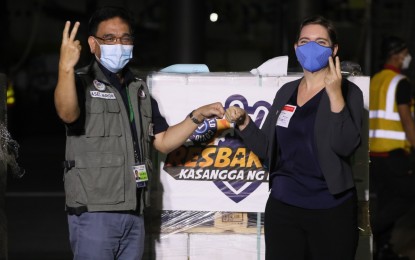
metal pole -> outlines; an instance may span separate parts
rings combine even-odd
[[[172,64],[179,63],[204,63],[204,55],[205,15],[206,17],[204,1],[184,0],[170,0],[165,4],[168,11],[167,21],[168,41],[168,62]]]
[[[5,208],[6,184],[7,182],[7,163],[5,158],[0,158],[0,260],[8,260],[8,246],[7,223]],[[0,125],[7,126],[7,78],[5,74],[0,73]],[[0,138],[0,150],[5,146],[5,140],[2,138]]]

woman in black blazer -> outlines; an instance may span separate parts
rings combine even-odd
[[[350,159],[361,143],[360,133],[362,125],[363,107],[363,93],[354,83],[342,78],[339,59],[336,55],[338,50],[336,32],[331,22],[320,16],[305,19],[301,25],[297,39],[294,45],[297,58],[303,69],[305,75],[298,80],[285,84],[277,93],[262,129],[258,128],[243,109],[232,106],[226,112],[227,121],[236,122],[236,131],[246,145],[250,149],[266,162],[270,173],[269,179],[271,192],[265,210],[266,260],[282,259],[297,260],[313,259],[324,260],[354,260],[359,237],[357,223],[357,198],[351,168]]]

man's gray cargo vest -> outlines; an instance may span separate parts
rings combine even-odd
[[[149,185],[141,191],[140,209],[137,209],[137,189],[132,167],[135,163],[133,141],[129,118],[129,112],[124,104],[120,93],[109,83],[96,62],[76,72],[77,76],[81,78],[86,99],[85,133],[75,136],[67,135],[66,148],[66,161],[75,161],[73,166],[65,171],[64,180],[67,207],[74,208],[84,208],[88,211],[123,211],[138,210],[141,214],[144,207],[149,204]],[[152,138],[152,116],[150,95],[147,86],[142,80],[135,78],[128,86],[127,90],[132,104],[139,143],[141,155],[146,165],[150,183],[152,169],[151,152]]]

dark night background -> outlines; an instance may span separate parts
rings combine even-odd
[[[391,34],[404,38],[409,44],[413,58],[415,47],[415,1],[409,0],[195,0],[70,0],[5,0],[0,3],[1,34],[0,47],[0,72],[7,74],[9,81],[15,92],[16,102],[8,107],[8,129],[20,146],[18,162],[27,172],[20,180],[8,175],[6,203],[9,227],[9,259],[70,259],[63,200],[63,188],[61,163],[64,158],[64,129],[55,112],[53,101],[53,92],[56,84],[61,34],[66,20],[81,22],[78,38],[84,46],[79,66],[87,65],[91,58],[86,40],[87,21],[91,13],[98,7],[104,5],[125,6],[135,17],[134,29],[136,34],[133,64],[142,71],[143,75],[177,63],[206,63],[212,72],[228,72],[249,71],[271,58],[289,54],[289,72],[299,71],[293,50],[294,38],[299,24],[304,17],[314,14],[321,14],[334,21],[339,33],[340,59],[360,63],[364,75],[372,75],[380,66],[379,49],[382,37]],[[406,74],[411,78],[415,77],[414,60]],[[208,17],[214,12],[218,14],[218,21],[212,23]]]

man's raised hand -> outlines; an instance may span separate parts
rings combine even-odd
[[[71,31],[70,32],[71,22],[67,21],[64,28],[62,38],[60,53],[60,59],[59,64],[60,68],[66,71],[72,71],[79,60],[82,47],[79,40],[75,39],[80,23],[76,21]]]

